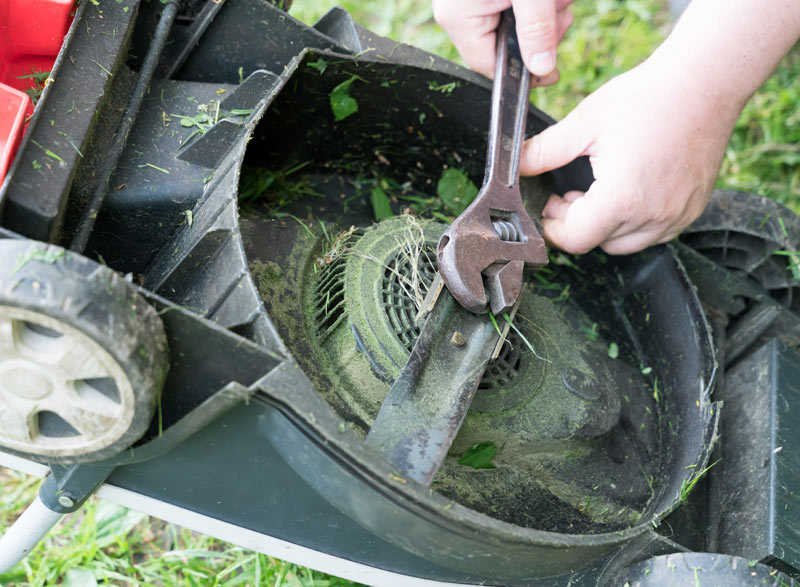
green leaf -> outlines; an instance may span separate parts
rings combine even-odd
[[[441,200],[444,208],[447,212],[456,216],[463,212],[473,200],[477,194],[478,190],[475,185],[464,172],[457,169],[447,168],[442,174],[437,184],[437,194]]]
[[[496,452],[496,447],[494,443],[490,441],[472,445],[462,456],[459,460],[459,464],[470,466],[476,469],[492,469],[496,466],[491,462]]]
[[[358,104],[356,100],[349,95],[350,86],[357,79],[357,75],[352,77],[336,86],[331,92],[329,96],[331,108],[336,121],[340,121],[350,116],[358,111]]]
[[[618,343],[612,342],[609,344],[608,351],[608,356],[612,359],[614,359],[618,358],[619,354],[619,348],[617,344]]]
[[[435,91],[439,91],[444,94],[451,94],[454,90],[460,84],[457,82],[451,82],[447,84],[440,84],[436,81],[432,81],[428,83],[428,89]]]
[[[317,61],[308,63],[308,67],[310,67],[316,70],[321,74],[323,74],[327,68],[327,63],[324,59],[320,58]]]
[[[381,220],[392,217],[394,215],[390,204],[390,199],[380,187],[376,186],[371,190],[371,202],[374,215],[376,220]]]

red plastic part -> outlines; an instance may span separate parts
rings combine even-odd
[[[1,183],[13,159],[23,134],[27,113],[32,112],[33,106],[29,95],[0,83],[0,183]]]
[[[35,86],[35,80],[22,78],[37,72],[46,72],[50,71],[71,23],[73,15],[74,0],[0,0],[0,82],[15,88],[24,90]]]
[[[48,76],[35,75],[50,72],[74,16],[75,0],[0,0],[0,181],[1,183],[15,154],[26,125],[25,118],[33,112],[33,104],[30,97],[22,92],[29,89],[42,90]]]

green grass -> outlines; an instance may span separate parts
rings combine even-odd
[[[738,121],[729,145],[720,175],[719,185],[768,196],[791,208],[795,213],[800,213],[800,83],[800,45],[796,45],[794,49],[781,63],[774,74],[751,99]]]
[[[69,517],[24,563],[0,579],[1,584],[35,586],[60,583],[71,586],[102,584],[159,585],[261,585],[336,587],[353,584],[289,564],[93,499],[77,514]],[[662,0],[599,0],[590,2],[578,0],[574,6],[576,22],[560,50],[561,83],[534,91],[535,104],[556,118],[562,118],[585,96],[615,75],[642,61],[670,30]],[[768,195],[800,213],[800,83],[800,49],[795,48],[746,108],[734,132],[720,175],[719,185]],[[382,35],[398,39],[451,59],[458,55],[433,20],[430,0],[344,0],[340,4],[354,15],[356,21]],[[39,481],[0,469],[0,532],[4,531],[34,496]],[[298,0],[292,14],[306,22],[313,23],[334,4],[323,0]]]
[[[65,518],[26,560],[9,573],[0,576],[0,584],[6,587],[63,585],[67,587],[91,587],[95,585],[188,586],[194,587],[223,586],[345,587],[357,584],[262,555],[186,529],[178,527],[93,497],[79,512]],[[40,482],[36,479],[0,468],[0,534],[4,531],[34,496]]]

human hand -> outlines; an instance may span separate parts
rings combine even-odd
[[[556,49],[573,20],[573,14],[567,9],[573,0],[433,0],[434,18],[449,35],[465,62],[474,70],[488,77],[493,77],[495,62],[496,40],[495,32],[499,24],[501,12],[513,6],[517,27],[517,33],[523,60],[533,75],[541,79],[535,81],[536,85],[548,85],[558,81],[558,72],[556,68]]]
[[[570,253],[582,254],[599,245],[608,254],[630,254],[654,244],[669,241],[701,214],[708,201],[732,130],[742,105],[723,93],[715,94],[702,79],[687,79],[679,67],[669,68],[651,58],[640,66],[612,80],[589,96],[563,120],[528,140],[523,147],[520,166],[522,175],[535,175],[558,168],[583,155],[589,155],[595,180],[586,193],[575,191],[551,196],[542,213],[545,238],[552,244]]]

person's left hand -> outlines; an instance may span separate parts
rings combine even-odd
[[[495,33],[500,21],[500,13],[513,6],[516,23],[517,36],[523,61],[535,77],[534,82],[537,86],[547,85],[557,82],[559,75],[556,66],[556,49],[574,19],[569,7],[573,0],[433,0],[434,18],[448,34],[467,65],[489,78],[493,77],[495,65],[496,37]]]

